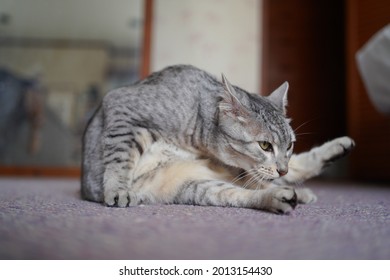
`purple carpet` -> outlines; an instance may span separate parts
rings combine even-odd
[[[298,206],[295,212],[287,216],[282,216],[249,209],[171,205],[140,206],[124,209],[108,208],[98,204],[81,200],[78,192],[79,182],[75,180],[0,178],[0,259],[390,259],[390,187],[347,183],[313,182],[305,184],[317,193],[319,200],[314,205]]]

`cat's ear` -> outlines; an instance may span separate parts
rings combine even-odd
[[[219,104],[219,106],[220,112],[224,114],[232,117],[235,118],[241,122],[245,122],[247,121],[248,113],[244,106],[241,103],[237,97],[237,95],[236,91],[227,79],[223,73],[222,74],[222,81],[224,88],[224,96],[223,94],[222,100]]]
[[[287,93],[289,86],[288,82],[285,82],[280,86],[268,96],[268,98],[279,110],[283,112],[284,115],[286,115],[287,99]]]

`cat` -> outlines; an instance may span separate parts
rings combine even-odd
[[[337,138],[305,153],[293,154],[293,147],[296,139],[286,114],[288,82],[284,83],[267,97],[249,93],[231,84],[222,73],[222,82],[204,71],[190,65],[176,65],[165,68],[130,86],[112,90],[105,97],[87,126],[83,138],[83,148],[81,193],[84,199],[103,203],[108,206],[123,207],[154,203],[253,208],[283,214],[289,213],[299,204],[314,202],[317,198],[311,190],[293,186],[317,175],[333,161],[348,154],[354,146],[354,141],[348,137]]]

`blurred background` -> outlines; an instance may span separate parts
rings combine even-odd
[[[0,175],[80,176],[81,138],[86,123],[106,92],[113,88],[129,84],[169,65],[188,62],[219,76],[222,71],[235,84],[249,91],[267,95],[284,81],[290,82],[288,115],[293,119],[292,125],[298,136],[297,153],[338,136],[349,135],[355,139],[357,146],[350,157],[328,171],[328,177],[390,182],[390,118],[378,112],[370,101],[356,66],[355,53],[378,31],[390,22],[390,2],[386,0],[239,0],[66,0],[0,0]]]

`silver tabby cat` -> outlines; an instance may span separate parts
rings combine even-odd
[[[117,89],[108,93],[86,128],[83,141],[82,183],[81,191],[84,198],[111,206],[123,207],[155,203],[242,207],[260,209],[277,213],[289,213],[298,205],[316,201],[316,196],[308,189],[291,187],[321,173],[326,165],[348,153],[354,145],[353,140],[347,137],[338,138],[302,154],[293,155],[293,148],[296,138],[286,116],[287,94],[288,84],[284,83],[267,97],[249,93],[238,87],[231,85],[222,74],[222,83],[206,72],[189,65],[176,65],[152,74],[147,78],[131,86]]]

